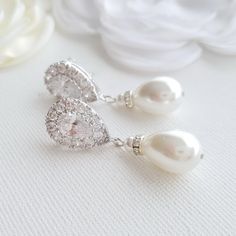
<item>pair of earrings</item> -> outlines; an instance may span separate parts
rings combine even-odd
[[[174,173],[182,173],[193,169],[198,163],[203,156],[199,142],[192,134],[181,131],[172,131],[157,133],[150,135],[138,135],[122,140],[118,138],[112,138],[100,116],[87,104],[100,100],[109,103],[123,104],[129,109],[137,108],[145,112],[156,114],[164,114],[172,112],[177,109],[182,102],[183,98],[183,91],[181,85],[174,79],[167,77],[160,77],[143,84],[133,91],[127,91],[114,98],[110,96],[103,95],[92,79],[89,73],[72,61],[68,60],[51,65],[47,70],[45,74],[45,83],[50,93],[59,98],[49,110],[46,117],[46,124],[47,130],[50,136],[55,142],[73,149],[85,150],[108,143],[112,143],[116,146],[131,149],[135,155],[142,155],[155,164],[164,170]]]

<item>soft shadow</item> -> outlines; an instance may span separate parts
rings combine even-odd
[[[44,138],[46,139],[41,142],[39,142],[36,144],[36,148],[42,150],[43,150],[46,155],[43,155],[43,158],[48,159],[58,160],[58,161],[62,160],[66,160],[68,161],[76,159],[87,158],[94,156],[98,153],[102,153],[103,152],[103,148],[107,148],[103,146],[101,146],[86,150],[73,150],[55,143],[49,138]]]
[[[195,197],[195,191],[197,191],[203,180],[201,175],[203,171],[199,170],[195,170],[184,174],[173,174],[163,171],[156,166],[152,163],[145,159],[141,156],[136,156],[123,150],[118,153],[116,153],[120,160],[121,165],[126,172],[130,172],[129,179],[135,179],[135,184],[139,184],[134,188],[139,190],[147,192],[148,196],[162,198],[156,201],[163,200],[166,204],[173,203],[176,199],[176,195],[180,196],[188,194],[190,196]],[[193,192],[193,183],[195,189]]]
[[[56,103],[57,98],[51,95],[46,91],[47,92],[38,93],[37,97],[35,97],[34,103],[34,107],[39,111],[42,112],[48,111],[48,110],[55,101]],[[46,116],[46,113],[45,114]]]
[[[178,175],[169,173],[164,171],[160,169],[152,163],[147,160],[143,159],[145,158],[141,156],[135,156],[134,154],[130,153],[129,154],[126,150],[122,150],[118,153],[119,159],[120,157],[121,162],[124,166],[126,168],[128,167],[129,171],[131,171],[133,175],[137,176],[140,180],[140,183],[147,184],[151,184],[157,186],[161,186],[166,185],[167,187],[174,184],[180,186],[176,183],[178,183],[186,180],[187,175]]]

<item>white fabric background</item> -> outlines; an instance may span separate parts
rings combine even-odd
[[[43,72],[50,63],[69,57],[75,58],[88,70],[95,74],[95,80],[105,93],[116,94],[125,90],[134,88],[143,81],[156,76],[141,74],[125,70],[111,63],[102,50],[97,39],[72,40],[56,33],[47,46],[35,57],[27,63],[2,71],[0,77],[0,236],[25,235],[140,235],[236,235],[236,144],[236,57],[220,57],[206,53],[199,61],[180,71],[168,74],[175,77],[183,84],[186,94],[185,102],[179,112],[166,118],[162,117],[157,118],[146,115],[119,110],[106,105],[97,104],[93,105],[107,123],[111,134],[125,138],[131,135],[179,128],[193,133],[201,140],[205,153],[205,158],[193,172],[179,177],[167,174],[141,159],[109,145],[89,152],[73,152],[63,151],[52,142],[45,131],[44,116],[54,99],[47,92],[43,83]]]
[[[171,71],[185,67],[198,59],[202,54],[204,48],[216,53],[226,55],[236,55],[236,0],[153,0],[149,1],[137,0],[121,0],[117,1],[109,0],[52,0],[52,12],[58,27],[70,34],[77,36],[92,34],[99,35],[104,49],[111,59],[122,65],[132,68],[138,71],[161,72]]]

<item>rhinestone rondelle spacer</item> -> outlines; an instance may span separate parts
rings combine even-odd
[[[141,145],[143,138],[143,136],[135,136],[133,140],[132,145],[133,153],[136,155],[142,155],[142,150]]]
[[[134,107],[132,96],[132,91],[126,91],[123,96],[125,97],[123,97],[126,107],[131,109],[132,108]]]

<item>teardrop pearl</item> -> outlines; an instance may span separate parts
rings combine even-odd
[[[142,148],[142,154],[148,159],[162,169],[169,172],[176,173],[183,173],[188,171],[194,168],[198,164],[200,160],[203,156],[200,145],[199,141],[191,134],[186,132],[180,131],[171,131],[150,135],[144,137],[141,144]]]
[[[150,81],[139,86],[133,93],[133,101],[134,105],[143,111],[154,114],[164,114],[172,112],[177,109],[182,102],[183,98],[183,91],[181,86],[179,82],[172,78],[168,77],[158,77]]]

